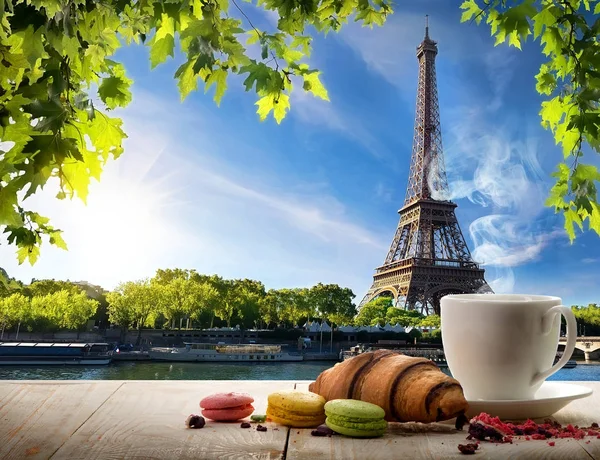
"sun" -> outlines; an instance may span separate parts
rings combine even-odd
[[[165,193],[165,183],[136,179],[130,175],[106,171],[100,182],[91,184],[87,204],[71,202],[69,224],[65,229],[65,238],[69,245],[69,260],[78,265],[80,272],[91,279],[118,281],[124,281],[152,275],[162,255],[169,250],[169,243],[176,232],[175,225],[169,215],[169,193]]]

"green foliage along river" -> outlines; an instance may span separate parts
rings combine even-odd
[[[332,366],[334,362],[267,363],[248,363],[244,364],[222,363],[179,363],[157,362],[119,362],[104,366],[87,367],[83,366],[47,366],[43,367],[31,366],[12,366],[0,367],[0,380],[16,379],[21,380],[81,380],[85,379],[94,380],[313,380],[324,370]],[[562,369],[548,380],[593,381],[600,381],[600,361],[598,364],[580,365],[571,369]]]

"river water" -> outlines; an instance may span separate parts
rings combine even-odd
[[[113,380],[313,380],[324,370],[334,365],[334,362],[246,363],[242,364],[228,363],[179,363],[157,362],[117,362],[104,366],[38,366],[0,366],[0,380]],[[547,380],[582,381],[600,381],[600,362],[593,364],[580,364],[574,368],[561,370]]]

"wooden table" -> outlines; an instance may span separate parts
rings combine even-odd
[[[316,460],[321,459],[410,459],[497,458],[600,459],[600,439],[589,438],[585,440],[557,439],[553,448],[544,441],[517,441],[513,444],[482,443],[475,456],[466,458],[457,449],[457,445],[465,442],[466,432],[456,432],[451,422],[427,425],[391,424],[385,436],[377,439],[354,439],[341,436],[312,437],[309,429],[291,429],[267,422],[268,432],[240,428],[240,423],[217,423],[209,421],[203,429],[193,430],[185,429],[184,422],[189,413],[199,413],[198,402],[203,396],[220,391],[243,391],[254,395],[256,413],[265,413],[268,394],[273,391],[294,388],[306,390],[309,382],[279,381],[0,381],[0,459],[150,459],[267,459],[271,458]],[[600,382],[573,382],[595,389],[593,396],[572,402],[553,417],[562,424],[588,425],[600,419]]]

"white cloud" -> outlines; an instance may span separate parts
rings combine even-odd
[[[581,260],[582,263],[587,264],[591,264],[595,263],[600,262],[600,258],[585,258]]]
[[[291,116],[295,117],[304,123],[338,132],[358,142],[374,156],[381,159],[387,155],[387,150],[369,131],[362,120],[352,115],[350,111],[346,110],[342,103],[334,98],[331,102],[316,98],[312,95],[302,90],[300,85],[296,85],[296,90],[292,93],[291,100]]]

